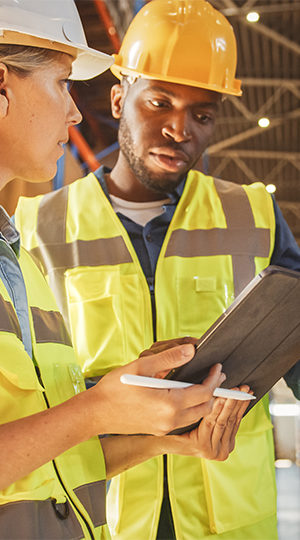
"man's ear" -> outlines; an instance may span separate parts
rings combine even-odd
[[[7,85],[8,72],[6,64],[0,63],[0,119],[2,119],[6,117],[8,110],[8,106],[9,104],[6,89]]]
[[[124,98],[124,87],[119,84],[115,84],[111,89],[111,107],[112,115],[115,119],[119,119],[121,116]]]

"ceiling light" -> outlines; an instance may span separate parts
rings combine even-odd
[[[258,124],[261,128],[265,128],[269,126],[270,122],[269,118],[263,117],[258,120]]]
[[[266,190],[270,193],[274,193],[276,190],[276,186],[273,184],[269,184],[266,186]]]
[[[275,467],[278,468],[288,468],[292,467],[293,463],[290,459],[277,459],[275,462]]]
[[[247,21],[250,22],[256,22],[258,21],[260,17],[259,13],[252,11],[254,12],[249,12],[246,17]]]

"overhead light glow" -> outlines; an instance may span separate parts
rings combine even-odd
[[[253,12],[249,12],[246,17],[247,21],[250,22],[254,22],[254,23],[258,21],[260,17],[259,13],[258,13],[254,11]]]
[[[263,117],[258,120],[258,124],[261,128],[265,128],[269,126],[270,122],[269,118]]]
[[[298,403],[270,403],[269,409],[272,416],[280,416],[284,417],[291,416],[298,417],[300,411]]]
[[[278,468],[288,468],[292,467],[293,463],[290,459],[277,459],[275,462],[275,467]]]
[[[266,190],[270,193],[274,193],[276,190],[276,186],[273,184],[270,184],[266,185]]]

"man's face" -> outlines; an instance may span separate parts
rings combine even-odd
[[[218,104],[220,100],[220,94],[198,88],[153,80],[140,79],[132,85],[126,85],[122,88],[123,96],[120,111],[119,142],[121,150],[131,170],[140,183],[149,189],[161,193],[172,192],[196,163],[207,146],[213,131]]]

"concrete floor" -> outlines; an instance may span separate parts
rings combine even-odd
[[[288,468],[280,468],[276,469],[276,474],[278,494],[278,526],[279,540],[300,540],[300,467],[292,463],[292,466]]]

